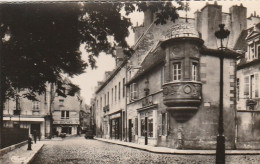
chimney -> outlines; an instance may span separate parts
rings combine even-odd
[[[116,47],[116,60],[115,58],[116,62],[116,65],[118,65],[118,63],[121,63],[119,62],[123,60],[125,55],[124,56],[123,48],[121,47]]]
[[[222,6],[216,4],[210,4],[206,3],[205,7],[202,8],[201,11],[200,16],[198,13],[197,15],[201,17],[198,18],[201,18],[201,26],[198,27],[201,27],[201,32],[202,38],[204,41],[204,43],[207,47],[212,48],[217,48],[215,33],[215,31],[219,30],[219,24],[223,23],[222,22]],[[197,27],[199,26],[197,25],[196,25]],[[200,31],[200,29],[197,30]]]
[[[144,27],[146,27],[150,26],[150,25],[153,21],[154,16],[152,12],[148,9],[144,12]]]
[[[228,47],[233,48],[239,36],[244,29],[247,29],[247,8],[246,8],[241,5],[239,6],[234,6],[230,7],[229,12],[230,10],[231,20],[231,25],[230,34],[229,38]]]

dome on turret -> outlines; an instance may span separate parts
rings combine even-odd
[[[189,37],[196,38],[200,38],[199,32],[197,31],[192,23],[186,22],[184,22],[180,24],[175,24],[167,31],[165,36],[165,40],[176,38]]]

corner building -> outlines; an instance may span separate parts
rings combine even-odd
[[[216,3],[212,4],[207,4],[199,11],[195,12],[195,18],[179,18],[174,22],[168,21],[163,25],[155,25],[154,20],[154,15],[149,11],[144,12],[144,24],[135,28],[135,44],[133,47],[134,53],[131,57],[125,64],[126,72],[125,76],[126,82],[126,106],[124,110],[125,114],[122,119],[125,128],[124,132],[126,141],[140,144],[156,146],[168,147],[176,149],[216,149],[216,141],[218,133],[218,129],[220,94],[220,57],[223,56],[223,67],[224,71],[223,76],[223,99],[224,133],[226,140],[225,145],[226,149],[234,149],[238,148],[249,149],[257,149],[260,142],[257,129],[259,119],[257,114],[250,115],[245,113],[239,114],[237,107],[244,106],[235,98],[242,93],[241,88],[238,89],[237,76],[251,71],[242,71],[245,67],[242,62],[237,66],[237,60],[242,61],[244,54],[249,50],[244,50],[245,45],[253,43],[248,37],[248,43],[241,41],[241,38],[245,37],[245,31],[252,25],[257,23],[258,19],[253,17],[247,18],[247,9],[241,5],[239,6],[232,6],[229,13],[222,13],[222,7]],[[218,30],[221,23],[230,30],[229,41],[225,50],[219,50],[217,44],[217,39],[214,34]],[[255,137],[245,137],[250,130],[252,124],[253,131]],[[256,38],[255,43],[258,43],[259,37],[255,31],[250,38]],[[103,116],[97,114],[95,119],[103,119]],[[259,100],[254,97],[254,103]],[[260,72],[257,67],[255,72]],[[256,60],[252,63],[259,63]],[[256,48],[258,44],[254,44]],[[258,108],[257,104],[254,108]]]
[[[128,141],[148,145],[168,147],[179,149],[216,149],[216,139],[218,132],[218,123],[220,88],[220,56],[223,52],[224,60],[224,125],[226,141],[226,149],[235,149],[235,121],[236,116],[235,99],[236,60],[240,55],[234,51],[230,50],[221,51],[217,49],[216,39],[213,33],[219,29],[218,24],[223,23],[228,24],[228,28],[231,28],[231,22],[226,22],[236,13],[232,12],[228,14],[222,12],[222,7],[216,4],[208,4],[199,11],[195,13],[195,19],[183,18],[177,19],[174,23],[169,21],[164,25],[155,25],[153,22],[153,16],[148,10],[145,14],[144,26],[135,27],[136,33],[136,43],[133,47],[135,51],[128,64],[130,66],[127,73],[127,89],[128,93],[127,106],[127,113]],[[238,34],[234,33],[230,34],[232,38],[237,38],[242,30],[238,29]],[[232,50],[233,43],[228,47]],[[245,8],[243,6],[239,6],[241,10]]]

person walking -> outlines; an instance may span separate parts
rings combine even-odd
[[[33,132],[34,141],[36,145],[37,135],[37,131],[35,129]]]
[[[41,132],[39,130],[38,134],[39,142],[41,137]]]

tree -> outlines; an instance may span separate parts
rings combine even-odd
[[[60,3],[39,3],[35,2],[31,3],[0,3],[0,29],[1,69],[1,107],[0,112],[1,120],[0,124],[3,125],[3,106],[6,99],[15,97],[15,89],[21,90],[25,89],[29,92],[23,96],[33,100],[36,93],[42,94],[46,89],[46,83],[52,83],[57,84],[62,83],[62,74],[66,74],[71,77],[78,75],[84,72],[85,68],[89,65],[93,68],[95,67],[95,58],[102,52],[113,55],[116,46],[122,46],[126,55],[131,55],[131,49],[126,42],[126,38],[129,34],[128,28],[132,26],[131,21],[123,15],[121,11],[125,9],[126,15],[130,14],[136,10],[141,11],[151,10],[157,16],[156,24],[164,24],[169,17],[173,21],[178,17],[177,10],[183,10],[183,4],[178,1],[178,7],[173,6],[171,2],[167,1],[166,2],[154,3],[141,2],[131,3],[80,3],[76,2]],[[86,45],[85,49],[89,53],[88,62],[83,61],[79,50],[79,46],[84,43]],[[109,38],[113,37],[113,42],[109,42]],[[59,92],[62,88],[58,87],[56,91]]]

